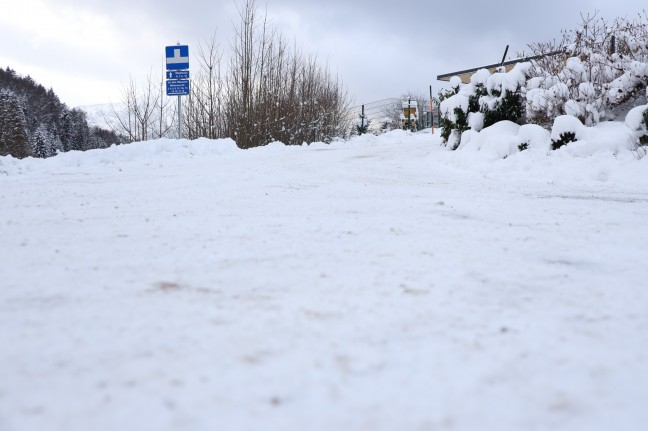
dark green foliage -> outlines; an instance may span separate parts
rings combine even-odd
[[[483,96],[488,95],[487,90],[482,83],[476,85],[474,93],[469,96],[469,101],[468,112],[480,112],[480,106],[479,99]]]
[[[59,151],[67,151],[71,149],[83,150],[110,146],[102,140],[103,133],[95,133],[89,129],[84,112],[77,109],[70,110],[58,98],[52,89],[46,90],[43,86],[38,84],[30,77],[22,77],[10,68],[0,69],[0,89],[2,109],[0,109],[0,155],[10,154],[15,157],[26,157],[32,155],[41,158],[43,154],[52,155]],[[40,140],[44,140],[41,148]]]
[[[71,132],[70,150],[83,151],[89,149],[88,146],[89,130],[85,112],[77,109],[72,109],[70,112]]]
[[[112,145],[118,145],[125,142],[125,138],[120,136],[113,131],[111,131],[94,126],[90,128],[90,137],[89,139],[91,148],[106,148]]]
[[[556,150],[560,148],[570,142],[575,142],[576,140],[576,134],[573,132],[564,132],[559,135],[559,139],[554,141],[555,140],[552,140],[552,144],[551,146],[552,150]]]
[[[67,109],[61,113],[60,118],[59,124],[61,149],[64,153],[71,149],[72,133],[72,127],[71,123],[70,114]]]
[[[518,145],[518,149],[520,152],[523,151],[527,150],[529,144],[525,142]]]
[[[369,125],[369,121],[365,116],[361,115],[360,116],[361,123],[356,125],[355,127],[355,131],[358,135],[362,135],[368,133]]]
[[[451,134],[453,126],[453,123],[447,118],[448,117],[442,116],[440,120],[441,136],[443,140],[443,142],[447,142]]]
[[[33,153],[34,157],[41,158],[45,158],[48,156],[48,152],[45,140],[45,137],[40,129],[36,134],[34,145]]]
[[[646,108],[643,113],[642,118],[642,125],[643,123],[645,129],[648,130],[648,108]],[[648,146],[648,133],[645,134],[639,137],[639,145],[642,146]]]
[[[17,158],[22,158],[27,157],[31,154],[31,150],[29,142],[28,126],[23,107],[15,93],[7,90],[0,90],[0,156],[5,155],[10,155]]]
[[[518,122],[523,113],[522,101],[522,97],[518,91],[514,92],[507,92],[503,98],[495,105],[494,109],[488,109],[484,107],[482,111],[484,114],[484,127],[488,127],[498,122],[507,120],[514,122]],[[494,90],[493,95],[500,93]]]
[[[468,122],[468,113],[464,112],[460,107],[454,108],[455,120],[455,130],[460,134],[469,129]]]
[[[438,99],[439,106],[441,102],[457,94],[458,94],[459,88],[457,87],[458,88],[448,89],[442,89],[438,94],[439,98]]]

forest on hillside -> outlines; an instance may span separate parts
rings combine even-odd
[[[98,148],[105,148],[125,141],[115,132],[88,125],[85,112],[79,109],[71,109],[61,102],[52,89],[47,90],[28,76],[24,77],[8,67],[0,70],[0,156],[10,155],[17,158],[32,157],[44,158],[63,152],[74,150],[81,151]]]

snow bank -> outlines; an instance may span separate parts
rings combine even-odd
[[[135,142],[127,145],[111,146],[110,148],[85,151],[69,151],[47,159],[28,158],[19,160],[9,156],[0,158],[0,174],[19,174],[32,171],[39,172],[47,172],[64,168],[112,167],[141,162],[159,162],[167,160],[227,154],[239,150],[235,142],[230,139],[211,140],[204,138],[194,140],[183,140],[161,139],[142,142]]]
[[[231,141],[157,141],[41,160],[1,161],[34,168],[19,177],[0,176],[0,366],[0,430],[96,431],[113,430],[173,431],[222,430],[420,430],[424,429],[593,431],[640,430],[647,423],[648,323],[645,258],[648,254],[648,233],[646,229],[648,161],[602,153],[584,159],[528,149],[506,159],[489,160],[479,151],[445,151],[437,134],[396,131],[380,136],[365,135],[327,145],[287,146],[277,143],[251,150],[237,150]],[[536,127],[503,123],[474,136],[486,145],[549,137]],[[101,168],[125,159],[129,169]],[[625,188],[623,175],[636,182]]]
[[[604,122],[592,127],[586,127],[575,116],[565,115],[557,117],[554,122],[551,133],[538,125],[529,124],[521,126],[509,121],[502,121],[480,131],[474,130],[468,130],[462,134],[461,144],[457,150],[477,152],[491,160],[505,158],[526,150],[532,150],[538,153],[538,157],[559,155],[561,157],[589,157],[601,152],[615,155],[626,154],[636,157],[635,146],[637,132],[632,129],[641,130],[639,126],[641,110],[633,110],[625,123],[615,122]],[[555,151],[551,151],[551,143],[560,139],[561,135],[571,132],[575,134],[576,141],[567,144]]]
[[[538,125],[529,124],[521,126],[509,121],[500,122],[480,131],[470,130],[463,134],[461,144],[456,152],[449,152],[446,147],[441,146],[439,135],[431,135],[429,131],[417,133],[397,130],[375,136],[370,134],[354,137],[348,140],[336,140],[329,144],[320,142],[298,146],[287,146],[280,142],[248,150],[240,150],[231,139],[212,140],[200,139],[192,141],[163,139],[82,152],[63,153],[48,159],[15,159],[11,157],[0,157],[0,175],[50,174],[55,173],[113,171],[128,167],[165,166],[185,160],[228,156],[237,157],[277,157],[289,152],[314,152],[326,150],[366,149],[367,156],[373,154],[377,156],[396,147],[405,152],[412,151],[412,144],[424,144],[432,157],[438,158],[441,153],[446,163],[472,170],[477,169],[488,173],[494,169],[494,162],[503,161],[509,169],[519,164],[527,171],[532,164],[539,176],[554,171],[553,164],[558,162],[562,167],[553,174],[556,178],[574,179],[572,171],[588,172],[586,178],[595,180],[608,177],[618,171],[628,171],[636,179],[638,174],[635,169],[646,170],[646,161],[637,163],[637,155],[634,149],[635,132],[630,127],[636,127],[640,114],[639,110],[632,110],[625,123],[609,122],[600,124],[594,127],[584,127],[576,117],[564,116],[557,118],[551,133]],[[577,141],[569,143],[555,152],[550,149],[551,141],[566,131],[576,132]],[[596,164],[595,160],[607,160],[608,166],[604,168]],[[617,165],[618,160],[623,160],[623,165]],[[591,172],[586,167],[593,164]],[[579,158],[584,161],[572,161]]]
[[[461,150],[479,152],[484,155],[489,159],[501,159],[520,152],[520,149],[538,151],[542,154],[546,154],[549,148],[550,136],[548,131],[537,125],[525,125],[521,126],[515,123],[508,121],[502,121],[482,130],[479,134],[473,130],[469,130],[462,135],[462,143],[459,148]]]
[[[567,115],[556,117],[553,125],[551,135],[551,139],[555,141],[559,139],[565,133],[575,133],[576,138],[576,142],[571,142],[557,150],[559,152],[565,152],[573,156],[580,157],[585,157],[593,155],[599,152],[608,152],[613,154],[617,154],[627,152],[631,152],[635,150],[634,137],[633,133],[624,123],[618,122],[606,122],[600,123],[593,127],[585,127],[577,118]]]
[[[502,121],[484,129],[480,132],[476,132],[471,130],[463,133],[459,150],[476,151],[480,151],[492,159],[498,159],[510,155],[517,151],[517,134],[520,126],[510,121]]]

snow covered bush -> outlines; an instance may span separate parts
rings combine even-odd
[[[461,141],[461,134],[465,131],[469,129],[468,121],[469,97],[465,87],[462,88],[460,77],[453,76],[450,81],[451,89],[442,90],[439,94],[441,119],[441,135],[443,142],[453,150],[457,148]]]
[[[486,82],[486,94],[479,98],[480,110],[484,115],[484,128],[501,121],[506,121],[519,122],[523,115],[523,101],[521,91],[524,87],[526,83],[526,76],[527,72],[531,67],[531,63],[519,63],[510,71],[505,73],[499,72],[493,74],[489,76]]]
[[[563,32],[563,39],[559,42],[544,43],[529,45],[533,55],[544,55],[533,61],[528,73],[531,78],[526,85],[526,115],[529,122],[548,127],[558,115],[570,115],[576,117],[585,125],[591,126],[604,119],[613,119],[627,111],[627,104],[635,103],[648,83],[648,16],[645,12],[633,20],[619,18],[610,23],[593,15],[584,16],[580,28],[574,31]]]
[[[643,113],[642,118],[642,123],[641,121],[643,131],[642,135],[638,138],[639,145],[644,146],[648,146],[648,106],[647,106]]]
[[[538,153],[547,153],[549,148],[550,134],[547,130],[537,125],[521,125],[510,121],[504,120],[485,128],[480,133],[473,130],[469,130],[464,133],[461,144],[459,148],[459,151],[476,152],[489,159],[504,159],[519,152],[521,148]]]
[[[625,124],[633,133],[634,144],[635,144],[640,157],[645,156],[648,151],[648,105],[643,105],[634,108],[628,112],[625,120]]]
[[[551,146],[552,150],[556,150],[569,143],[577,141],[580,136],[584,126],[577,117],[569,115],[564,115],[556,118],[554,121],[551,133]]]
[[[451,82],[452,90],[444,90],[439,94],[441,102],[440,107],[441,116],[442,138],[451,149],[456,149],[461,143],[461,135],[467,130],[479,131],[501,121],[519,122],[523,115],[523,101],[521,91],[524,87],[526,77],[525,71],[532,66],[528,63],[516,65],[514,69],[509,72],[498,72],[492,75],[487,69],[482,69],[473,74],[469,84],[462,85],[458,77],[452,77]]]
[[[635,152],[634,134],[626,124],[616,121],[607,121],[588,127],[582,124],[578,118],[568,115],[556,117],[551,132],[551,149],[560,151],[563,155],[567,154],[576,157],[588,157],[598,153],[619,154]]]

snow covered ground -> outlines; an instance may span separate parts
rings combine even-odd
[[[68,153],[46,160],[0,158],[0,431],[45,430],[588,430],[648,430],[648,157],[638,161],[629,153],[574,157],[562,149],[552,154],[529,150],[504,159],[477,151],[446,152],[432,135],[395,132],[326,145],[286,147],[281,144],[245,151],[236,149],[232,141],[155,141],[81,153]]]

